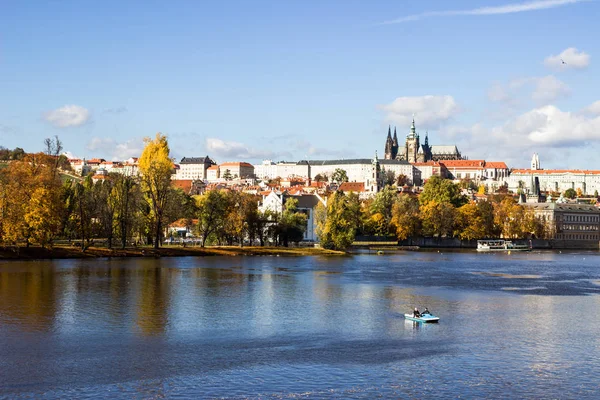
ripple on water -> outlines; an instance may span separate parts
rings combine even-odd
[[[519,275],[505,273],[483,272],[477,271],[475,272],[471,272],[472,274],[485,276],[496,277],[500,277],[508,279],[539,279],[543,277],[540,275],[529,274]]]

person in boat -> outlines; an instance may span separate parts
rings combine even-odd
[[[428,309],[427,306],[421,315],[428,314],[432,315],[431,314],[431,313]]]
[[[419,312],[418,308],[415,307],[414,311],[413,312],[413,317],[417,318],[421,317],[421,313]]]

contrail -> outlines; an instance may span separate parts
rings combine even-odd
[[[503,6],[485,7],[475,9],[467,10],[434,11],[402,17],[389,21],[384,22],[381,24],[395,24],[419,20],[430,17],[465,15],[491,15],[515,13],[548,9],[582,2],[593,1],[591,0],[538,0],[522,3],[508,4]]]

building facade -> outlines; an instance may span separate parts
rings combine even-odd
[[[567,203],[545,203],[525,203],[523,205],[533,210],[535,215],[544,221],[549,230],[551,240],[552,239],[576,241],[600,242],[600,209],[594,205]]]
[[[176,172],[173,178],[175,179],[190,180],[200,179],[201,180],[207,180],[207,169],[211,166],[217,164],[208,156],[205,157],[183,157],[179,163],[179,169],[176,169]]]

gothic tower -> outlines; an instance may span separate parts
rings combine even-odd
[[[385,146],[384,159],[389,160],[394,159],[395,157],[393,146],[393,143],[391,135],[391,126],[389,126],[388,129],[388,133]]]
[[[399,147],[397,135],[396,131],[396,127],[395,126],[394,132],[392,146],[392,159],[396,159],[398,152]]]
[[[531,164],[531,169],[534,170],[540,170],[540,163],[539,158],[537,153],[534,153],[532,157]]]

